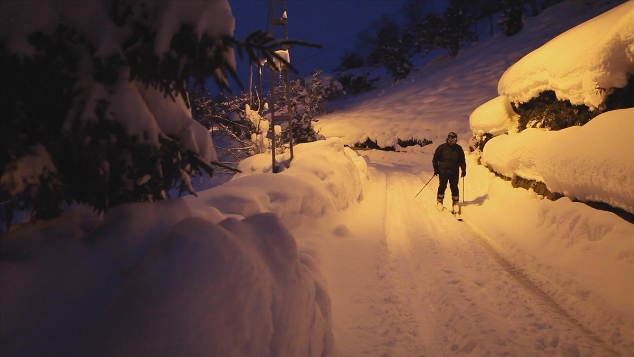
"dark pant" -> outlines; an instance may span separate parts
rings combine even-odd
[[[450,188],[452,195],[452,199],[453,203],[457,203],[459,200],[459,187],[458,189],[459,175],[457,171],[455,172],[441,172],[439,175],[439,185],[437,193],[437,197],[440,202],[444,199],[444,194],[446,190],[447,184],[449,181]]]

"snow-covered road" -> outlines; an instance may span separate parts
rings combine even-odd
[[[336,351],[336,356],[414,356],[437,357],[456,355],[481,356],[610,356],[619,354],[569,315],[550,297],[498,253],[501,248],[470,226],[468,213],[464,222],[458,222],[449,212],[438,212],[435,207],[436,179],[415,198],[414,197],[426,181],[414,162],[412,166],[382,162],[370,164],[370,181],[364,189],[364,200],[332,223],[332,237],[324,240],[330,254],[322,257],[331,294]],[[466,180],[466,214],[470,204],[477,204],[477,198],[469,196],[479,191]]]

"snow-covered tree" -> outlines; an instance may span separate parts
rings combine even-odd
[[[12,199],[22,208],[33,208],[35,218],[51,217],[60,213],[59,204],[74,201],[88,204],[100,211],[124,202],[161,200],[176,182],[191,192],[190,177],[202,171],[212,172],[212,163],[217,159],[208,130],[192,119],[187,91],[190,78],[200,85],[212,77],[221,89],[229,89],[228,78],[236,79],[234,49],[245,50],[252,61],[261,57],[274,58],[274,47],[280,44],[264,33],[258,31],[241,42],[232,38],[235,23],[228,1],[124,0],[100,0],[86,1],[52,0],[43,2],[21,1],[0,1],[0,65],[2,76],[0,97],[2,112],[0,127],[2,146],[0,157],[0,195]]]
[[[311,142],[324,138],[314,130],[313,123],[316,117],[326,112],[325,104],[331,98],[342,90],[342,85],[333,78],[322,78],[323,70],[315,70],[310,79],[306,80],[302,78],[290,81],[289,96],[289,103],[286,103],[285,93],[285,89],[283,85],[278,88],[280,94],[278,95],[280,107],[288,106],[293,122],[293,131],[292,136],[295,143]]]
[[[219,162],[231,166],[247,157],[261,152],[260,147],[254,140],[254,135],[261,134],[261,121],[266,120],[260,117],[253,121],[246,112],[251,112],[249,104],[249,93],[238,95],[223,93],[214,97],[208,90],[197,88],[189,91],[193,118],[211,131]],[[233,168],[228,171],[217,171],[217,174],[224,172],[233,172]]]
[[[242,136],[253,129],[243,128],[244,125],[248,125],[245,118],[245,107],[249,100],[248,93],[244,93],[237,95],[222,93],[215,96],[204,88],[193,88],[189,92],[193,119],[197,121],[207,128],[220,127],[231,132],[238,137]]]

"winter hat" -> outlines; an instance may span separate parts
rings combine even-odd
[[[457,134],[455,132],[451,132],[449,133],[447,138],[450,139],[457,139]]]

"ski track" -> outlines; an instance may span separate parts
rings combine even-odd
[[[352,239],[338,241],[334,244],[354,245],[356,250],[342,249],[331,260],[330,282],[333,286],[333,321],[335,334],[336,356],[418,357],[467,356],[558,356],[569,357],[618,355],[571,317],[549,297],[503,259],[487,241],[468,226],[468,222],[458,222],[452,215],[435,209],[435,187],[429,186],[414,199],[422,183],[417,176],[394,167],[372,165],[371,172],[375,184],[371,189],[376,191],[362,203],[386,208],[375,211],[377,226],[358,228],[367,230],[362,236],[372,236],[370,240]],[[358,261],[355,269],[337,269],[336,261],[346,262],[351,259]],[[351,251],[357,251],[354,257],[343,256]]]

